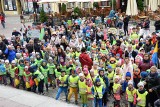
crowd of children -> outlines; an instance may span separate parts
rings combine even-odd
[[[55,97],[57,101],[63,91],[65,94],[66,102],[70,103],[72,95],[74,94],[75,104],[79,103],[83,107],[106,107],[113,97],[114,102],[113,103],[114,107],[122,107],[121,105],[122,101],[126,107],[159,107],[158,101],[160,86],[160,76],[157,67],[157,63],[153,58],[154,49],[158,44],[159,40],[155,32],[149,37],[143,38],[143,35],[138,34],[138,29],[134,27],[127,36],[123,35],[122,30],[120,28],[121,33],[117,35],[112,32],[106,32],[107,27],[104,29],[94,24],[92,18],[90,18],[83,20],[79,18],[75,20],[75,24],[72,29],[64,23],[60,28],[53,29],[45,25],[42,26],[45,30],[44,40],[29,40],[27,44],[23,46],[17,39],[18,35],[15,42],[11,41],[10,45],[5,45],[5,38],[0,38],[0,76],[1,84],[10,85],[16,88],[34,92],[43,95],[49,91],[50,87],[59,89],[58,90]],[[107,37],[104,40],[103,29]]]

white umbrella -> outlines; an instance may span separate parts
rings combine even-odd
[[[156,0],[149,0],[149,10],[154,11],[156,11],[158,8],[158,1]]]
[[[138,14],[138,10],[136,0],[128,0],[127,6],[126,15],[132,15],[133,16]]]
[[[158,0],[158,3],[157,3],[159,7],[160,4],[160,0]]]
[[[37,3],[49,3],[62,2],[67,2],[67,0],[42,0]]]

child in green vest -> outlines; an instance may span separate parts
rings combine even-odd
[[[46,88],[47,93],[48,91],[48,81],[49,69],[47,65],[47,62],[44,60],[43,59],[41,66],[40,67],[40,71],[44,76],[44,81]]]
[[[36,56],[35,63],[39,69],[39,67],[40,67],[43,60],[43,58],[42,60],[39,53],[36,53]]]
[[[31,90],[30,82],[32,74],[28,69],[28,66],[25,66],[24,70],[24,74],[23,75],[26,86],[26,90],[28,91],[32,91]]]
[[[1,83],[5,85],[7,84],[6,79],[6,71],[5,66],[3,62],[4,62],[4,60],[0,60],[0,76],[2,79],[1,78],[2,82]]]
[[[54,89],[56,87],[55,78],[56,80],[55,73],[55,66],[53,62],[53,59],[50,57],[49,56],[47,67],[48,65],[49,71],[49,75],[50,83],[50,87],[54,86],[53,87]]]
[[[21,85],[24,90],[25,88],[25,83],[23,77],[25,64],[24,66],[24,60],[20,59],[22,60],[19,60],[18,68],[19,72],[19,76],[20,84]]]
[[[9,60],[5,60],[5,64],[6,74],[6,79],[9,78],[11,84],[10,70],[11,64],[10,66]]]

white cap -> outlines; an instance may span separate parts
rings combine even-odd
[[[12,64],[16,64],[16,61],[14,60],[13,59]]]
[[[9,63],[9,60],[5,60],[5,63]]]
[[[28,66],[25,66],[25,69],[28,69]]]
[[[84,75],[85,74],[81,73],[80,72],[79,77],[84,77]]]
[[[138,87],[143,86],[144,88],[144,83],[143,82],[139,82],[138,85]]]
[[[133,85],[133,81],[130,80],[128,83],[129,86],[129,84]]]

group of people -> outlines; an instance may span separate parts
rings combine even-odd
[[[95,23],[96,19],[92,17],[82,18],[77,18],[72,20],[72,26],[69,26],[65,20],[62,21],[62,25],[58,28],[56,25],[50,26],[51,23],[45,22],[47,23],[41,25],[41,29],[45,29],[45,31],[42,41],[38,38],[27,38],[27,31],[31,29],[31,27],[26,27],[24,23],[22,25],[21,31],[14,29],[12,36],[12,40],[7,40],[4,35],[0,35],[0,80],[1,84],[7,85],[44,95],[50,88],[48,87],[59,88],[55,97],[57,101],[60,97],[61,93],[65,92],[66,102],[70,103],[72,95],[73,93],[75,97],[75,104],[79,103],[83,107],[107,107],[107,103],[111,101],[110,98],[113,97],[114,103],[114,107],[122,107],[121,102],[127,107],[159,107],[160,83],[160,75],[158,71],[159,64],[153,56],[157,45],[159,48],[158,26],[155,32],[148,32],[149,28],[149,19],[142,21],[142,23],[128,29],[129,17],[125,16],[120,18],[117,16],[107,18],[110,20],[103,21],[99,21]],[[108,26],[109,21],[117,22],[114,25]],[[112,27],[118,29],[116,33],[110,30]],[[106,23],[108,27],[102,26]],[[23,44],[25,40],[28,44]],[[122,21],[124,17],[126,21]],[[23,39],[20,38],[23,34]],[[121,27],[117,26],[119,23]]]

